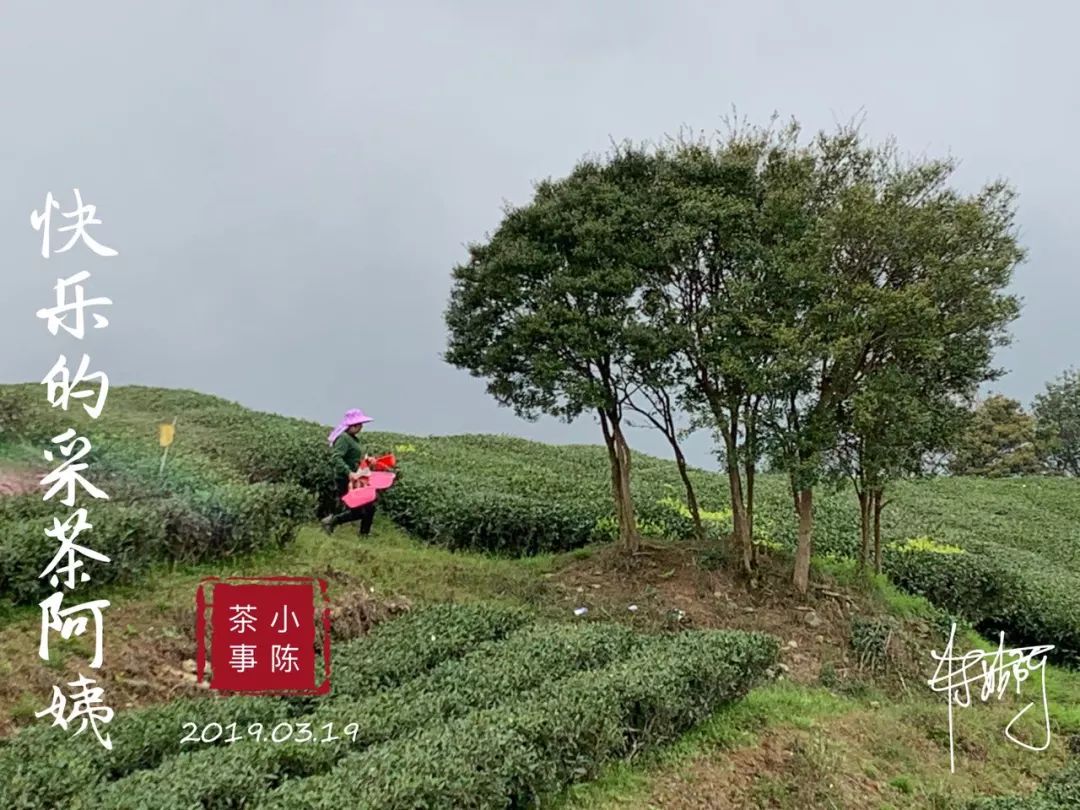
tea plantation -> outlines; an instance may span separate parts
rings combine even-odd
[[[477,606],[439,605],[417,609],[336,650],[334,692],[306,714],[290,699],[238,697],[188,701],[119,714],[109,729],[116,747],[108,753],[90,737],[71,739],[61,730],[37,725],[0,744],[0,807],[13,808],[342,807],[525,807],[595,773],[604,763],[674,739],[722,705],[743,695],[776,659],[778,643],[768,635],[708,630],[646,637],[617,624],[567,624],[535,620],[525,611]],[[231,724],[237,740],[183,745],[180,730],[184,722]],[[271,742],[280,724],[317,730],[306,741]],[[335,723],[339,740],[320,735],[325,723]]]
[[[604,622],[567,625],[539,619],[524,610],[480,605],[431,605],[379,626],[367,637],[334,646],[334,693],[323,699],[226,698],[190,699],[118,713],[110,729],[116,748],[108,753],[92,739],[37,724],[0,743],[0,806],[7,808],[340,807],[536,807],[571,783],[589,779],[605,765],[672,740],[750,688],[777,659],[777,640],[763,634],[714,631],[645,635]],[[0,457],[8,466],[41,468],[40,450],[71,425],[93,442],[86,477],[110,495],[109,501],[80,501],[90,509],[94,545],[113,561],[95,569],[96,583],[134,582],[157,562],[215,560],[291,544],[299,526],[336,507],[325,426],[263,413],[194,392],[132,387],[114,389],[99,421],[50,410],[36,386],[0,387]],[[1080,481],[1028,478],[1001,480],[942,478],[899,483],[883,516],[887,571],[893,580],[989,632],[1004,629],[1012,643],[1053,643],[1066,662],[1080,656]],[[368,453],[394,452],[399,460],[399,482],[380,499],[381,511],[414,536],[447,549],[519,556],[566,550],[615,536],[606,454],[601,447],[548,445],[496,436],[420,437],[365,431],[362,438]],[[36,493],[0,498],[0,597],[18,605],[39,599],[43,529],[58,508]],[[639,454],[635,460],[633,486],[642,533],[678,540],[691,537],[692,527],[675,464]],[[858,541],[858,509],[850,491],[820,491],[815,504],[816,554],[851,557]],[[757,487],[756,542],[766,552],[794,547],[795,526],[785,479],[762,474]],[[695,469],[692,474],[710,540],[720,546],[731,525],[725,478]],[[330,741],[267,741],[272,729],[341,727],[351,722],[351,733]],[[210,743],[181,744],[184,722],[234,729]],[[162,475],[155,426],[177,416],[177,437]],[[1028,801],[1037,803],[1075,783],[1067,772]]]
[[[134,387],[112,389],[100,420],[49,409],[38,385],[0,387],[0,456],[36,458],[53,437],[73,425],[93,441],[88,476],[112,497],[92,504],[94,547],[113,558],[95,576],[130,581],[156,560],[194,561],[225,557],[290,542],[298,525],[335,507],[324,426],[256,411],[196,392]],[[887,572],[898,584],[973,622],[987,633],[1005,630],[1015,642],[1056,644],[1059,660],[1080,657],[1080,481],[1030,477],[1001,480],[945,478],[898,483],[883,514]],[[381,509],[411,534],[446,547],[518,556],[564,550],[613,537],[615,529],[605,451],[595,446],[553,446],[498,436],[419,437],[367,431],[363,435],[368,452],[395,452],[400,460],[399,482],[381,500]],[[0,499],[0,595],[16,602],[32,600],[39,591],[42,522],[57,511],[37,494]],[[641,529],[646,535],[685,538],[692,534],[681,483],[673,462],[641,455],[635,458],[633,485]],[[815,552],[820,555],[852,556],[858,543],[858,511],[850,491],[822,491],[815,500]],[[756,489],[755,541],[765,548],[793,548],[796,530],[785,479],[762,474]],[[692,475],[710,536],[720,539],[730,528],[726,479],[697,469]],[[165,473],[159,476],[156,424],[175,417],[180,421]]]

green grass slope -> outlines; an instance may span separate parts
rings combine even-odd
[[[335,507],[324,425],[253,411],[222,399],[192,392],[132,386],[112,389],[100,420],[49,409],[39,385],[0,387],[0,453],[23,459],[68,427],[75,427],[94,441],[90,471],[108,484],[111,502],[93,504],[96,538],[123,563],[101,569],[123,581],[153,559],[207,559],[289,542],[297,524]],[[887,573],[903,587],[969,619],[985,632],[1006,631],[1011,642],[1057,644],[1060,659],[1080,657],[1080,480],[1038,478],[997,480],[941,478],[897,483],[883,517]],[[444,547],[523,555],[563,550],[614,537],[606,452],[599,446],[556,446],[499,436],[419,437],[373,431],[363,435],[369,452],[395,451],[400,458],[400,481],[380,500],[383,511],[411,533]],[[35,495],[0,499],[0,592],[17,601],[37,592],[42,520],[58,510]],[[640,454],[635,457],[633,488],[642,531],[650,536],[690,537],[691,526],[674,463]],[[815,553],[850,557],[858,547],[858,511],[851,491],[821,492],[815,500]],[[775,548],[794,547],[795,523],[785,479],[763,474],[757,484],[756,542]],[[721,538],[730,528],[726,480],[715,473],[692,471],[711,537]],[[177,435],[164,476],[158,476],[157,423],[178,418]]]

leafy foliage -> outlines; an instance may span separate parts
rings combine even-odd
[[[1047,384],[1045,391],[1036,397],[1033,413],[1037,421],[1036,430],[1040,454],[1051,470],[1074,476],[1080,476],[1080,370],[1067,370],[1056,380]]]
[[[614,539],[618,527],[610,497],[610,474],[603,451],[591,446],[554,447],[507,437],[467,436],[411,440],[417,449],[400,459],[401,478],[382,500],[383,508],[398,524],[418,536],[455,549],[467,548],[516,555],[571,549],[593,541]],[[678,469],[671,463],[643,456],[635,460],[636,479],[632,485],[640,528],[652,535],[682,538],[693,536],[693,522],[685,503],[676,495],[682,488]],[[730,514],[721,509],[727,498],[723,480],[693,469],[689,474],[709,517],[706,522],[709,535],[715,539],[730,531]]]
[[[1024,411],[1019,402],[1000,395],[989,396],[976,410],[969,427],[961,436],[949,469],[955,474],[990,477],[1035,474],[1041,471],[1036,442],[1036,423],[1034,417]]]
[[[134,581],[152,563],[162,559],[192,562],[247,553],[291,542],[299,525],[312,517],[316,500],[325,498],[324,484],[313,471],[319,466],[318,444],[305,447],[301,434],[316,435],[314,426],[283,419],[279,431],[259,431],[276,418],[189,392],[163,392],[135,387],[110,390],[108,406],[99,420],[51,410],[38,389],[26,385],[3,387],[6,418],[0,429],[0,443],[34,443],[45,447],[52,437],[73,426],[92,442],[85,477],[109,495],[108,500],[94,500],[77,488],[75,508],[86,507],[91,527],[79,541],[110,557],[109,564],[92,564],[93,585]],[[44,535],[56,519],[64,522],[72,512],[55,498],[43,502],[42,493],[0,500],[0,593],[15,602],[31,602],[41,597],[42,583],[39,577],[55,541]],[[194,426],[179,433],[163,475],[159,473],[160,452],[155,435],[157,423],[178,412]],[[280,459],[276,468],[268,463],[271,456]],[[275,446],[293,452],[276,455]],[[244,448],[260,448],[244,456]],[[234,465],[252,463],[251,469]]]
[[[769,636],[732,632],[686,632],[673,636],[640,636],[625,626],[600,623],[534,623],[521,611],[475,606],[440,605],[420,609],[381,626],[368,636],[342,646],[335,656],[335,680],[347,684],[298,718],[290,701],[263,697],[187,700],[117,716],[110,728],[115,749],[108,753],[92,739],[71,740],[58,729],[35,726],[0,744],[0,799],[5,807],[138,808],[280,806],[324,806],[356,791],[348,806],[410,806],[426,798],[444,806],[449,795],[461,800],[455,806],[506,806],[492,802],[527,802],[595,771],[604,762],[674,738],[726,702],[741,696],[776,658],[779,643]],[[179,742],[184,722],[237,724],[238,742],[219,741],[182,752]],[[250,723],[270,729],[282,721],[311,724],[313,741],[272,743],[243,738]],[[332,743],[319,742],[325,723],[333,722],[338,735],[349,721],[357,721],[359,734]],[[434,654],[421,653],[424,639]]]
[[[237,696],[220,699],[186,699],[151,708],[118,713],[108,727],[114,749],[107,751],[88,733],[72,740],[69,731],[43,725],[31,726],[12,738],[0,739],[0,806],[7,808],[48,808],[64,805],[81,793],[93,794],[97,787],[142,770],[147,772],[180,753],[183,722],[235,724],[243,731],[252,723],[267,725],[295,717],[295,704],[285,699]],[[445,661],[463,655],[483,642],[500,638],[529,622],[529,615],[517,610],[480,605],[440,605],[417,609],[396,620],[379,626],[368,636],[333,647],[335,684],[344,683],[346,694],[358,698],[421,676]],[[221,755],[219,749],[206,754],[212,761]]]
[[[460,718],[432,724],[416,735],[406,735],[346,758],[327,775],[291,782],[274,792],[266,807],[333,807],[392,808],[443,806],[483,808],[535,806],[567,783],[592,776],[603,763],[618,758],[630,758],[641,750],[673,739],[727,702],[742,695],[775,659],[778,644],[771,636],[703,630],[654,640],[623,660],[599,670],[570,676],[500,708],[478,710]]]
[[[1080,761],[1074,759],[1061,769],[1046,779],[1035,793],[1022,797],[1003,797],[975,800],[968,805],[968,810],[1069,810],[1080,806]]]
[[[359,720],[360,733],[334,742],[306,742],[271,744],[243,741],[230,745],[225,751],[197,750],[173,759],[156,771],[144,771],[110,785],[94,801],[93,806],[163,808],[212,802],[217,806],[242,806],[288,778],[312,776],[329,771],[336,762],[353,752],[412,733],[431,725],[520,698],[525,693],[580,671],[595,669],[613,663],[640,645],[640,638],[622,626],[539,624],[522,629],[503,640],[485,642],[461,659],[451,660],[395,688],[356,700],[336,695],[309,715],[295,719],[294,724],[309,722],[316,731],[333,722],[339,727],[350,720]]]
[[[394,687],[442,662],[458,657],[481,642],[501,639],[530,622],[530,616],[523,611],[485,605],[462,605],[449,604],[430,606],[414,610],[392,622],[379,625],[361,642],[335,648],[334,669],[334,696],[357,697]]]
[[[200,720],[246,725],[254,722],[271,723],[288,717],[288,705],[283,701],[261,697],[231,697],[223,699],[186,699],[139,711],[119,712],[108,726],[113,748],[108,752],[89,732],[72,739],[70,731],[43,725],[31,726],[12,738],[0,740],[0,807],[33,810],[65,806],[78,794],[101,781],[118,778],[137,770],[155,767],[166,758],[178,752],[184,722]]]
[[[637,317],[637,294],[644,270],[658,262],[655,240],[641,224],[651,219],[655,165],[649,156],[635,149],[619,149],[607,162],[582,161],[566,179],[539,183],[530,204],[510,211],[488,243],[470,245],[468,262],[453,269],[453,288],[445,316],[448,330],[447,361],[487,380],[490,395],[528,419],[542,412],[569,420],[589,411],[599,416],[608,450],[620,539],[631,549],[638,539],[630,487],[630,452],[623,433],[623,394],[636,366],[632,333]]]

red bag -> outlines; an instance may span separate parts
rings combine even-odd
[[[396,457],[392,454],[387,454],[375,459],[374,464],[374,470],[380,472],[387,472],[396,466]]]

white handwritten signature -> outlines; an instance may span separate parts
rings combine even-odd
[[[1004,731],[1008,739],[1027,750],[1038,751],[1046,750],[1050,743],[1050,723],[1046,695],[1046,654],[1054,649],[1054,645],[1035,646],[1005,650],[1004,645],[1004,633],[1000,633],[999,648],[993,653],[982,650],[973,650],[962,656],[954,656],[953,652],[956,624],[953,623],[946,649],[943,653],[931,652],[932,658],[939,662],[933,678],[926,682],[934,692],[947,692],[950,745],[950,769],[955,773],[953,705],[965,708],[971,706],[971,685],[983,681],[980,700],[985,703],[995,691],[998,701],[1003,697],[1012,678],[1018,695],[1024,681],[1036,671],[1040,674],[1042,707],[1047,741],[1041,746],[1029,745],[1013,736],[1011,730],[1017,721],[1035,704],[1030,702],[1014,717]],[[947,663],[949,671],[942,673]]]

